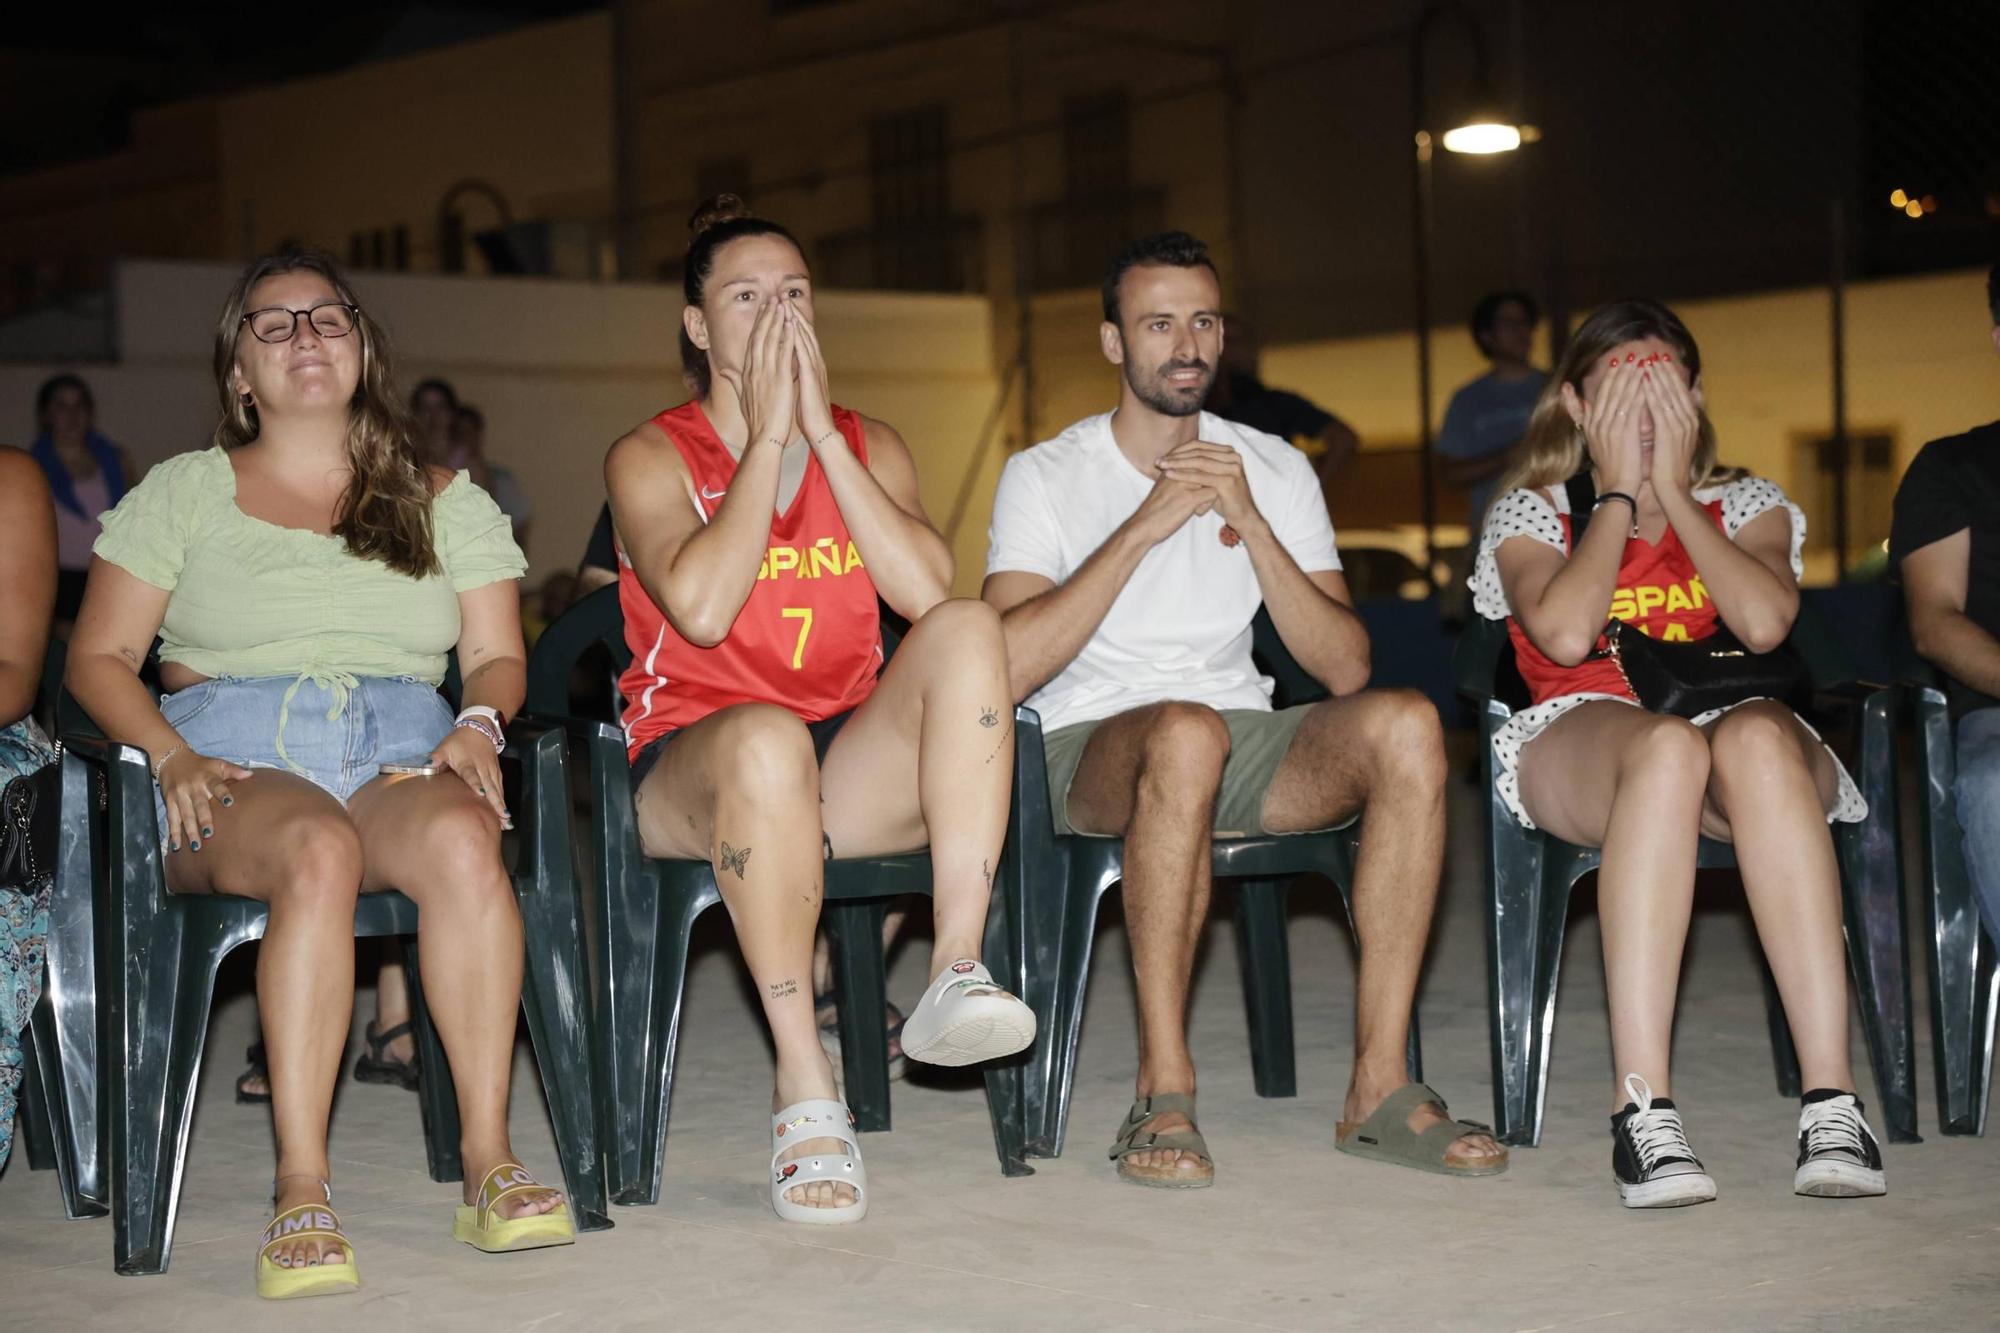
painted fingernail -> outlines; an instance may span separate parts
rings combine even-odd
[[[1627,364],[1634,362],[1636,358],[1636,354],[1632,353],[1629,353],[1625,359]]]
[[[1673,359],[1671,354],[1662,354],[1665,361],[1671,363]]]
[[[233,797],[224,796],[221,803],[226,807],[233,806]]]
[[[204,826],[202,830],[202,836],[212,838],[212,828]]]
[[[482,786],[477,789],[478,794],[485,795],[487,789]]]
[[[169,852],[177,852],[179,849],[179,843],[176,841],[170,841],[168,845]]]
[[[200,841],[191,840],[190,845],[190,850],[193,852],[198,853],[200,849]]]

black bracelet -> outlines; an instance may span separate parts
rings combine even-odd
[[[1592,507],[1593,512],[1608,501],[1621,500],[1629,505],[1636,519],[1636,499],[1629,494],[1618,491],[1610,491],[1601,494],[1597,497]]]

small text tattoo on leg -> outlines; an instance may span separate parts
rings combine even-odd
[[[734,848],[724,840],[720,845],[720,852],[718,858],[718,869],[722,871],[733,871],[739,879],[745,878],[746,866],[752,850],[748,847]]]
[[[993,883],[993,873],[990,860],[982,860],[982,876],[987,888],[991,890]]]
[[[980,722],[982,726],[990,729],[999,724],[998,709],[983,706],[981,710]]]
[[[785,998],[799,993],[799,988],[795,979],[788,979],[784,981],[767,983],[767,990],[771,999]]]

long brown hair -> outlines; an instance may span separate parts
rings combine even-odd
[[[1699,383],[1701,364],[1699,349],[1684,323],[1665,305],[1649,299],[1627,299],[1608,304],[1595,310],[1571,336],[1560,362],[1545,385],[1510,464],[1493,491],[1496,497],[1518,488],[1557,487],[1586,466],[1588,456],[1583,433],[1563,404],[1561,388],[1566,383],[1581,397],[1583,382],[1591,367],[1621,344],[1653,338],[1672,346],[1694,383]],[[1704,408],[1699,410],[1698,440],[1690,459],[1690,484],[1698,487],[1735,479],[1742,472],[1718,465],[1716,435]]]
[[[322,276],[342,302],[356,308],[354,337],[360,340],[360,373],[350,406],[346,442],[351,479],[336,508],[332,531],[356,557],[381,561],[397,572],[419,579],[440,572],[432,520],[432,485],[416,441],[413,422],[394,388],[387,335],[362,306],[331,256],[318,249],[302,248],[265,256],[251,263],[240,276],[221,311],[215,340],[214,363],[221,415],[212,443],[225,449],[236,449],[259,438],[259,410],[236,392],[233,374],[239,338],[245,336],[243,319],[252,290],[266,278],[300,271]]]

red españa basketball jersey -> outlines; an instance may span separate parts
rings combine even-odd
[[[767,550],[751,592],[721,644],[701,649],[677,633],[651,598],[620,549],[619,596],[632,663],[620,679],[629,756],[635,756],[649,742],[731,705],[757,701],[782,706],[810,722],[857,707],[873,690],[882,662],[877,596],[816,456],[809,456],[800,489],[785,512],[773,515]],[[703,523],[712,519],[733,481],[738,465],[695,401],[655,417],[685,461]],[[835,406],[833,420],[859,461],[868,463],[863,422],[854,412]]]
[[[1717,611],[1677,532],[1669,525],[1657,547],[1635,537],[1627,538],[1609,614],[1651,637],[1672,642],[1694,641],[1713,635],[1717,626]],[[1555,663],[1537,649],[1513,616],[1507,622],[1519,670],[1534,703],[1580,693],[1599,693],[1633,698],[1614,661],[1590,658],[1571,668]],[[1566,541],[1573,549],[1575,537],[1571,515],[1560,515]],[[1703,506],[1719,529],[1722,525],[1720,499]],[[1594,521],[1613,521],[1609,514]],[[1607,646],[1601,635],[1596,648]]]

